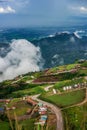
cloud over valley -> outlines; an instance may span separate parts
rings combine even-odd
[[[8,79],[12,79],[17,76],[23,74],[27,73],[28,72],[34,71],[38,71],[42,68],[43,64],[43,59],[41,55],[40,49],[39,47],[35,47],[33,44],[26,40],[22,39],[20,40],[13,40],[11,44],[10,45],[10,53],[9,51],[5,57],[0,57],[0,81],[2,81]]]

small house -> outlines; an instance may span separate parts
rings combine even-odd
[[[56,94],[57,94],[56,90],[54,89],[53,88],[53,93]]]
[[[43,105],[43,103],[39,102],[38,105],[40,107],[44,106]]]
[[[31,99],[32,98],[28,98],[26,99],[27,103],[31,104],[33,106],[37,105],[37,102]]]
[[[39,111],[47,111],[47,108],[45,107],[40,107]]]
[[[63,87],[63,90],[66,91],[67,90],[66,87]]]

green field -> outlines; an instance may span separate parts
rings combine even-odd
[[[57,95],[50,95],[50,96],[47,94],[40,96],[40,98],[44,100],[52,103],[60,107],[64,107],[76,104],[83,101],[85,97],[85,91],[87,90],[83,89],[81,90],[79,90],[67,93],[59,95],[55,94]]]
[[[47,71],[48,74],[53,73],[57,73],[59,70],[59,72],[62,71],[68,71],[74,69],[76,67],[77,67],[78,64],[68,64],[70,65],[65,65],[52,68]]]
[[[34,130],[35,124],[34,126],[35,120],[36,119],[27,119],[29,120],[25,120],[20,123],[19,122],[19,127],[20,125],[22,129],[25,130]]]
[[[43,93],[44,91],[43,87],[44,87],[43,83],[42,85],[34,84],[29,84],[24,82],[20,82],[16,84],[12,84],[4,87],[3,85],[0,92],[0,98],[16,98],[23,97],[25,95],[32,95],[40,93]]]
[[[87,61],[86,61],[82,63],[81,66],[83,67],[87,67]]]
[[[32,95],[39,94],[44,92],[44,90],[42,86],[37,86],[37,87],[25,89],[24,90],[20,90],[13,92],[12,93],[12,94],[7,95],[10,97],[16,98],[14,97],[22,97],[28,95]]]
[[[0,130],[10,130],[10,128],[9,123],[4,121],[0,121]]]
[[[9,113],[12,119],[13,117],[14,119],[14,111],[17,117],[19,116],[22,116],[26,114],[29,109],[30,111],[32,107],[28,104],[27,104],[25,100],[25,102],[21,100],[18,98],[17,100],[17,98],[13,100],[7,105],[7,107],[11,107],[10,108],[14,106],[15,107],[17,108],[14,110],[10,110]]]
[[[70,108],[66,109],[62,111],[63,115],[64,121],[65,130],[87,130],[87,103],[82,106]]]
[[[78,75],[83,76],[87,76],[87,68],[86,70],[82,69],[81,68],[78,72]]]

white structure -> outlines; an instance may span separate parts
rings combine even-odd
[[[67,90],[66,87],[63,87],[63,90],[66,91]]]
[[[53,93],[56,94],[57,94],[56,90],[54,89],[53,88]]]
[[[26,82],[26,83],[30,83],[34,80],[29,80],[27,81]]]
[[[31,76],[32,79],[34,79],[34,76]]]
[[[54,86],[52,85],[46,87],[43,89],[47,92],[50,91],[48,90]]]
[[[67,85],[66,90],[69,90],[69,87]]]
[[[72,88],[72,86],[69,86],[69,90],[73,89]]]
[[[25,98],[27,97],[23,97],[23,100],[27,99]]]
[[[76,85],[75,83],[75,87],[78,87],[77,83]]]
[[[47,108],[45,107],[40,107],[39,110],[40,112],[45,111],[47,111]]]

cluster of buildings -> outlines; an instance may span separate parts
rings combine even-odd
[[[28,97],[26,98],[25,98],[27,103],[31,104],[33,106],[37,105],[37,102],[33,100],[29,97]]]
[[[38,111],[40,115],[39,121],[34,124],[38,125],[39,123],[39,125],[44,126],[46,122],[48,117],[47,114],[47,106],[42,104],[43,103],[38,103],[39,109],[38,107]]]
[[[38,103],[31,98],[29,97],[23,97],[23,101],[24,99],[25,101],[33,106],[37,106],[38,108],[38,112],[40,116],[39,121],[35,123],[35,125],[39,125],[44,126],[46,122],[48,117],[47,114],[47,109],[48,109],[46,105],[44,105],[41,103],[40,102]]]
[[[9,99],[0,99],[0,103],[8,104],[11,100]],[[0,114],[3,114],[6,108],[4,104],[1,108],[0,106]]]
[[[79,85],[79,83],[71,86],[67,86],[63,87],[63,91],[66,91],[71,90],[77,88],[86,87],[87,83],[85,81],[84,83],[80,83]]]
[[[0,103],[4,103],[2,108],[1,106],[0,109],[0,114],[3,110],[3,114],[5,110],[15,110],[17,108],[13,106],[11,107],[7,107],[7,106],[11,101],[11,99],[0,99]]]
[[[7,104],[12,100],[8,99],[0,99],[0,103],[5,103]]]

